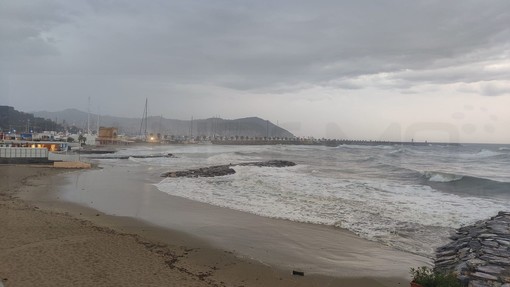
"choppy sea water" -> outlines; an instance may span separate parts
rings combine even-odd
[[[450,232],[454,229],[494,215],[501,210],[510,210],[510,145],[419,146],[340,146],[335,148],[318,146],[245,146],[186,145],[175,146],[134,147],[119,151],[118,155],[134,155],[172,153],[177,158],[131,158],[127,160],[103,160],[125,165],[148,165],[173,171],[213,165],[275,159],[291,160],[299,164],[293,167],[276,168],[241,166],[234,167],[236,174],[212,178],[168,178],[154,184],[159,190],[168,194],[218,206],[247,212],[262,216],[345,228],[366,239],[375,241],[409,252],[431,257],[435,248],[446,242]]]

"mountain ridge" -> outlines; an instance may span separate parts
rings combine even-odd
[[[0,105],[0,131],[11,132],[20,132],[30,133],[31,131],[40,132],[46,130],[62,130],[63,126],[58,124],[51,120],[42,117],[38,117],[33,114],[17,110],[13,106]]]
[[[253,116],[236,119],[225,119],[214,117],[203,119],[189,120],[171,119],[160,116],[148,116],[147,133],[181,136],[215,136],[230,137],[234,136],[257,137],[269,137],[292,138],[296,137],[291,132],[257,116]],[[119,133],[123,133],[129,135],[138,135],[145,132],[142,126],[140,117],[121,117],[106,115],[99,115],[91,113],[89,126],[91,130],[96,130],[98,126],[97,122],[99,117],[99,126],[112,126],[119,129]],[[41,111],[32,112],[36,116],[53,120],[64,120],[70,125],[74,125],[84,130],[87,130],[87,119],[89,116],[86,112],[73,108],[69,108],[64,110],[55,112]],[[194,126],[190,129],[192,121]]]

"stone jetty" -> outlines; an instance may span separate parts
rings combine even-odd
[[[210,177],[223,176],[233,174],[235,174],[235,170],[230,167],[235,166],[246,166],[269,167],[284,167],[297,165],[293,162],[280,160],[269,160],[271,161],[255,162],[251,162],[234,164],[222,165],[207,167],[202,168],[179,171],[168,172],[161,175],[163,177],[192,177],[190,178],[199,177]]]
[[[510,287],[510,212],[499,212],[498,215],[484,221],[480,221],[472,225],[459,228],[455,234],[451,236],[452,242],[436,250],[435,271],[455,272],[463,284],[470,287]]]

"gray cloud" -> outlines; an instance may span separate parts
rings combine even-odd
[[[239,89],[256,89],[281,84],[316,83],[383,72],[396,72],[406,69],[417,70],[454,69],[469,64],[474,56],[494,48],[508,48],[510,33],[508,26],[510,3],[506,1],[491,1],[491,5],[480,1],[397,1],[384,2],[370,1],[150,1],[44,1],[33,7],[32,2],[8,1],[1,17],[9,20],[18,19],[2,29],[2,53],[8,59],[13,59],[7,69],[20,73],[49,72],[58,73],[132,75],[165,75],[174,81],[207,83]],[[432,75],[430,81],[449,81],[448,74],[438,79]],[[406,80],[414,82],[410,75]]]
[[[435,121],[437,109],[429,95],[435,95],[439,105],[454,109],[456,105],[469,104],[478,105],[475,96],[487,96],[494,111],[507,104],[510,91],[510,3],[506,0],[481,1],[467,0],[441,1],[395,1],[279,0],[244,1],[100,0],[5,0],[0,5],[0,104],[8,103],[24,110],[55,110],[71,107],[85,109],[89,95],[95,105],[113,115],[138,116],[146,97],[150,98],[155,114],[181,118],[218,115],[236,117],[255,115],[295,123],[304,115],[327,128],[338,123],[347,137],[354,132],[364,137],[363,132],[378,134],[374,127],[401,121],[401,125],[414,121],[421,112],[423,121]],[[300,132],[321,130],[304,122],[299,125]],[[509,120],[506,111],[497,112],[502,126]],[[348,129],[337,122],[367,123]],[[375,100],[378,104],[369,114],[357,111],[373,105]],[[444,118],[451,120],[451,110]],[[409,99],[419,99],[416,104]]]

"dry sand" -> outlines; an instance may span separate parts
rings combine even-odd
[[[56,174],[64,171],[45,167],[9,166],[0,166],[0,278],[6,287],[13,286],[362,286],[408,286],[408,278],[340,278],[317,275],[293,276],[289,270],[281,270],[244,258],[239,258],[230,252],[217,249],[198,239],[181,232],[154,226],[132,218],[106,215],[92,209],[60,201],[29,201],[21,199],[26,192],[43,194],[52,192],[61,180]]]

